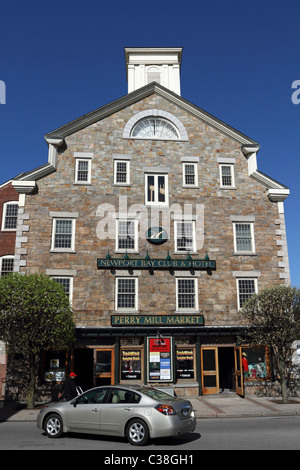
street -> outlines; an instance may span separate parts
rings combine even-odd
[[[49,439],[37,428],[35,422],[0,422],[0,450],[102,450],[103,463],[111,463],[120,464],[123,462],[110,462],[117,455],[126,455],[139,456],[143,455],[143,460],[140,456],[134,466],[138,466],[139,462],[144,463],[148,455],[156,455],[163,451],[176,455],[186,456],[186,463],[196,463],[189,460],[186,451],[220,450],[300,450],[300,441],[299,437],[300,421],[300,416],[285,417],[230,418],[206,419],[198,420],[196,432],[175,438],[169,438],[151,441],[146,447],[134,447],[129,445],[125,438],[79,434],[67,434],[59,439]],[[160,464],[153,461],[149,464]],[[136,454],[141,450],[144,454]],[[175,456],[174,461],[168,463],[175,463]]]

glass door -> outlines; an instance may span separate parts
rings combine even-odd
[[[201,349],[201,358],[202,380],[202,391],[204,395],[209,394],[215,394],[219,393],[219,382],[218,359],[218,347],[205,347]]]
[[[102,348],[104,349],[97,349],[95,352],[96,357],[95,360],[95,386],[108,385],[114,385],[114,349]]]

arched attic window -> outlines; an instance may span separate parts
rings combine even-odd
[[[123,137],[127,138],[169,140],[179,140],[188,141],[188,135],[184,126],[180,120],[175,116],[165,111],[154,109],[139,112],[129,120],[126,125],[123,132]]]

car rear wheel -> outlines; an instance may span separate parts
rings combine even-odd
[[[140,446],[145,445],[149,439],[149,431],[148,427],[144,421],[140,419],[136,418],[138,419],[131,420],[127,426],[126,431],[126,436],[128,440],[131,445]]]
[[[62,420],[60,416],[56,414],[50,414],[46,419],[44,425],[44,429],[46,433],[49,438],[60,438],[63,432],[63,425]]]

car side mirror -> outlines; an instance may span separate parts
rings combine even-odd
[[[74,399],[71,403],[74,407],[75,409],[77,405],[77,399]]]

